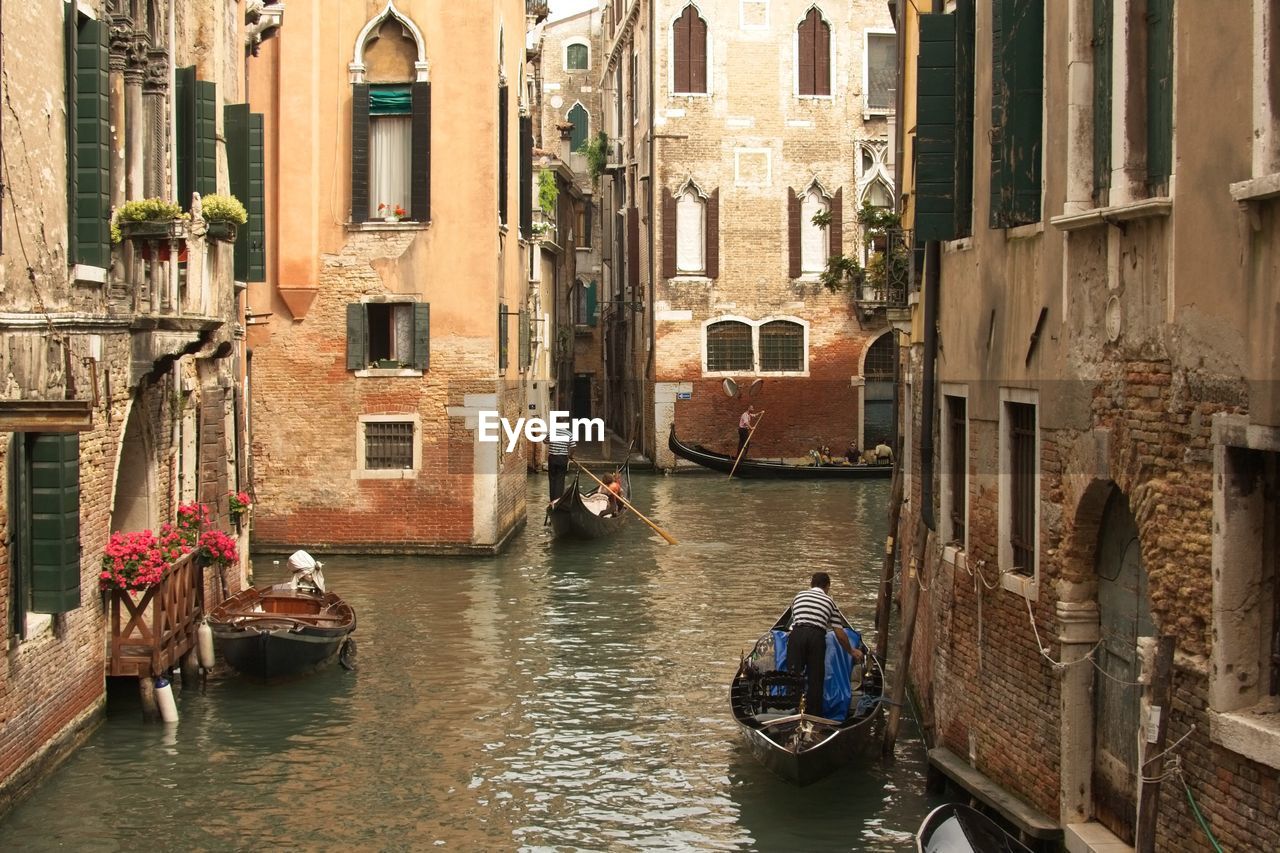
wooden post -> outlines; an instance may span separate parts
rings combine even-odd
[[[1171,706],[1173,662],[1175,639],[1172,635],[1162,635],[1158,641],[1151,684],[1150,719],[1143,732],[1144,755],[1152,755],[1141,766],[1141,779],[1136,831],[1136,853],[1154,853],[1161,776],[1165,766],[1164,753]]]
[[[923,521],[918,519],[916,538],[909,572],[904,574],[903,586],[904,596],[903,610],[904,618],[895,678],[892,685],[890,706],[884,735],[883,754],[891,757],[896,742],[902,707],[905,697],[914,637],[914,630],[920,595],[919,583],[914,574],[920,567],[921,562],[928,566],[927,529]]]
[[[898,527],[900,519],[904,485],[901,465],[895,465],[891,490],[889,514],[889,525],[882,568],[876,616],[876,624],[877,634],[875,652],[878,659],[883,663],[887,658],[892,601],[893,578],[898,548]]]
[[[182,687],[184,691],[188,688],[193,688],[198,684],[200,670],[197,651],[194,644],[182,658],[180,668]]]
[[[144,722],[157,722],[160,718],[159,709],[155,693],[154,678],[149,675],[140,675],[138,679]]]

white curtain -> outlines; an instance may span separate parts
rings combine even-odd
[[[704,202],[693,189],[688,189],[679,199],[677,205],[677,271],[684,273],[699,273],[705,270],[704,249]]]
[[[827,229],[815,225],[812,220],[814,214],[827,211],[829,206],[818,189],[814,187],[807,192],[802,203],[801,218],[801,269],[803,273],[820,273],[826,268],[828,249]]]
[[[407,211],[407,219],[415,218],[410,206],[411,147],[412,129],[410,115],[371,116],[370,123],[370,218],[376,219],[393,212],[397,205]],[[379,210],[379,204],[385,204],[386,208]]]
[[[404,363],[413,362],[414,323],[414,308],[412,304],[394,305],[393,312],[394,336],[392,357]]]

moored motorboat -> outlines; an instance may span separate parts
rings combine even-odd
[[[218,652],[230,667],[248,677],[267,680],[299,676],[325,666],[350,647],[350,636],[356,627],[355,611],[335,593],[325,590],[318,564],[301,550],[290,557],[290,567],[295,569],[293,579],[286,583],[250,587],[225,600],[210,612],[209,623]]]
[[[847,464],[807,465],[747,458],[740,459],[734,469],[735,457],[714,452],[700,445],[685,445],[677,436],[673,425],[669,435],[669,449],[677,456],[712,470],[728,473],[732,471],[734,477],[765,479],[829,479],[848,480],[889,478],[892,474],[893,464]]]
[[[789,609],[742,660],[731,685],[730,698],[733,715],[756,758],[781,777],[802,786],[822,778],[858,756],[872,753],[878,746],[882,714],[883,674],[878,660],[846,622],[841,628],[864,654],[864,661],[856,666],[835,640],[833,631],[827,636],[825,703],[819,714],[803,708],[804,680],[785,671],[785,629],[790,617]]]
[[[581,490],[579,477],[575,477],[560,498],[556,500],[549,511],[549,518],[555,538],[599,539],[612,535],[628,522],[632,513],[610,498],[601,488],[585,493]],[[632,494],[629,467],[625,464],[620,473],[623,497],[630,500]]]
[[[933,810],[923,821],[916,835],[916,850],[920,853],[1030,853],[1030,849],[1003,830],[999,825],[977,809],[961,804],[946,804]]]

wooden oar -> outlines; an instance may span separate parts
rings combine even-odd
[[[644,522],[663,537],[670,544],[678,544],[677,540],[641,513],[624,497],[620,495],[611,495],[618,501],[637,515]],[[575,459],[571,461],[578,467],[581,472],[585,473],[608,493],[608,489],[602,481]]]
[[[752,427],[733,465],[729,474],[729,478],[731,479],[745,453],[751,439],[763,416],[764,412],[762,410],[758,415],[755,423]]]

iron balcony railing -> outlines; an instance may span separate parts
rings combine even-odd
[[[867,231],[864,239],[862,281],[854,287],[854,299],[863,308],[906,308],[910,294],[919,291],[919,261],[913,242],[913,232],[906,229],[877,229]]]

